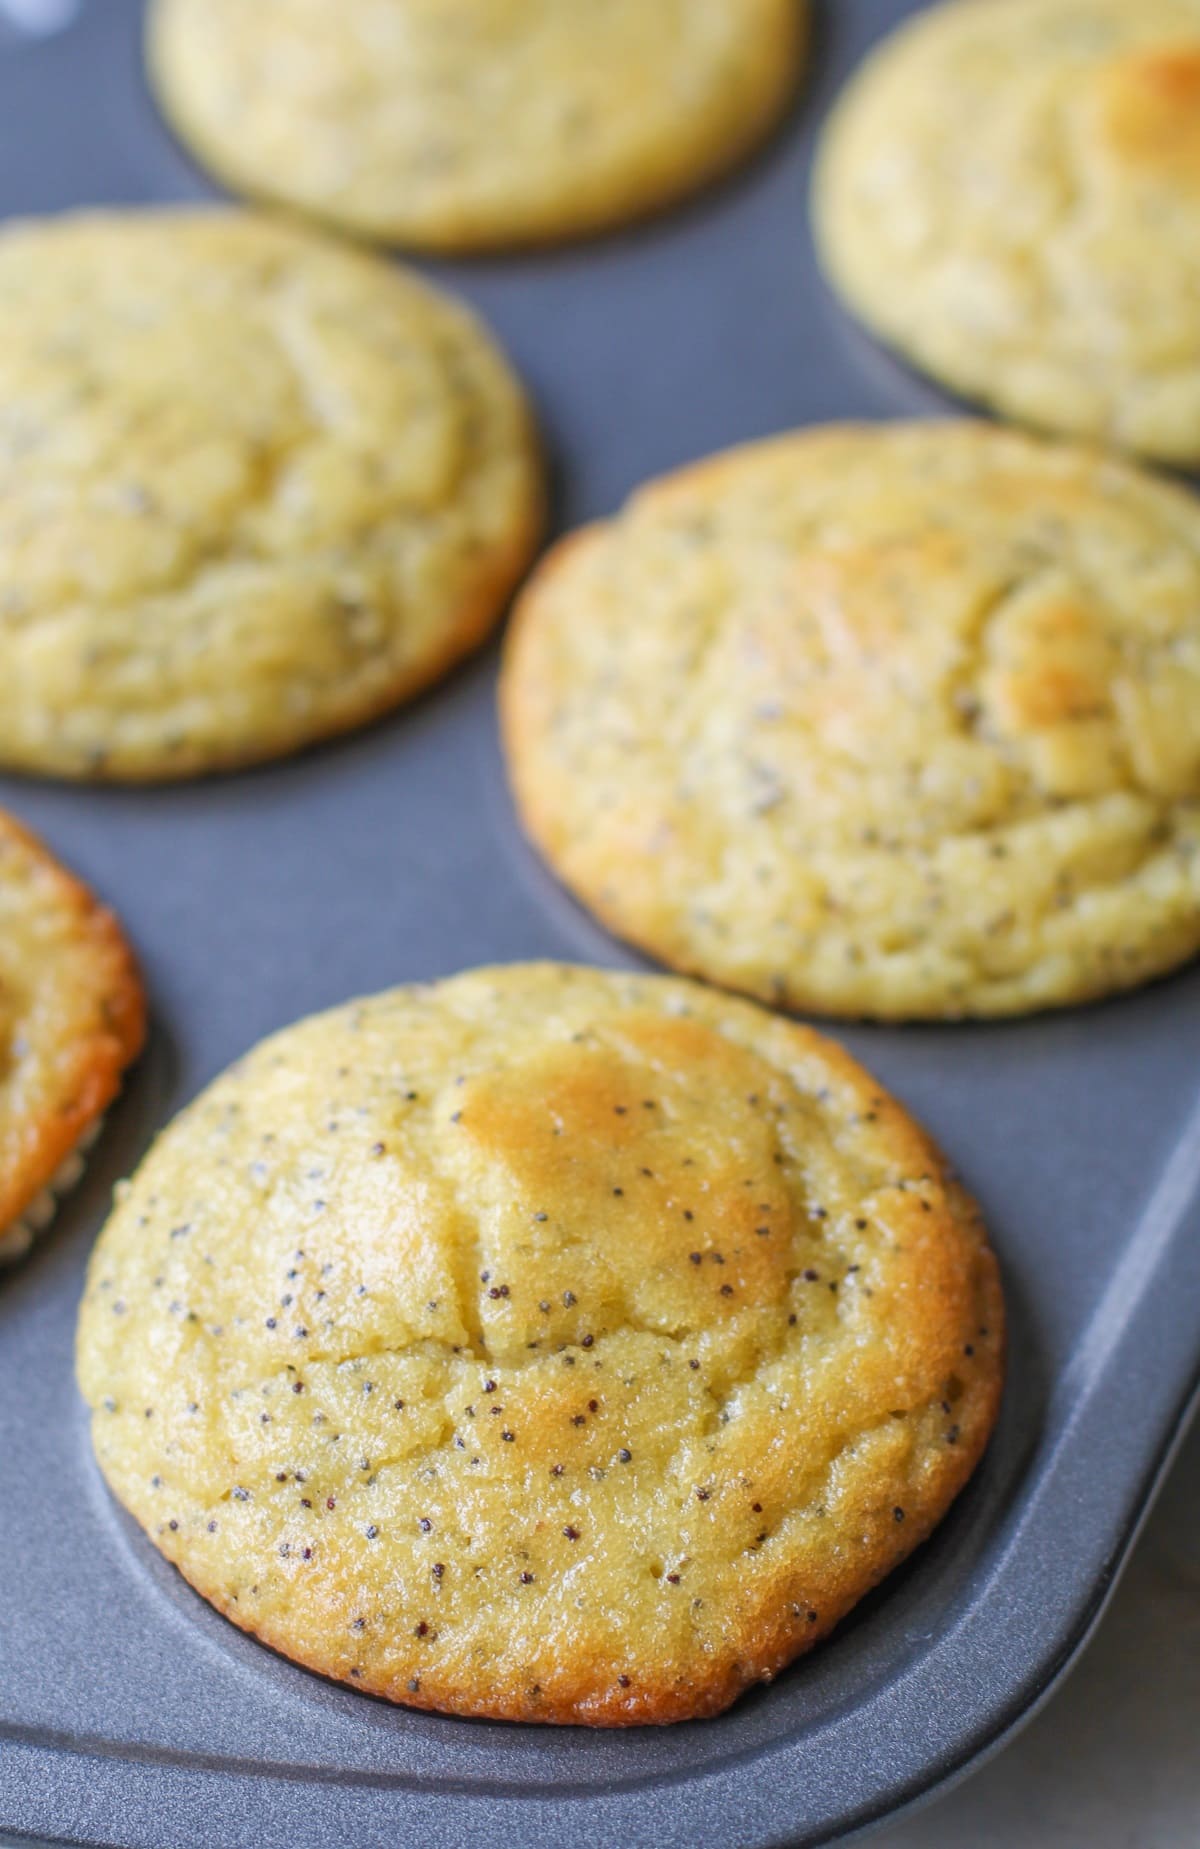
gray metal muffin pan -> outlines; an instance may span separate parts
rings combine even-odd
[[[167,1116],[260,1034],[352,994],[492,960],[545,956],[618,964],[632,960],[559,891],[521,841],[504,789],[493,718],[494,650],[408,712],[349,740],[251,775],[140,793],[2,781],[0,801],[37,828],[119,908],[142,953],[154,1004],[153,1042],[93,1159],[87,1179],[33,1259],[0,1284],[0,1832],[133,1846],[464,1845],[761,1845],[822,1843],[867,1824],[961,1771],[1026,1717],[1066,1668],[1098,1617],[1193,1403],[1200,1374],[1200,969],[1106,1005],[1005,1026],[846,1031],[848,1043],[931,1125],[982,1200],[1005,1268],[1011,1315],[1011,1376],[999,1430],[979,1474],[935,1538],[808,1660],[711,1723],[619,1734],[517,1727],[407,1714],[317,1679],[240,1635],[196,1598],[113,1507],[93,1466],[72,1373],[72,1335],[84,1264],[112,1187]],[[749,170],[701,202],[632,235],[532,258],[438,267],[499,329],[538,397],[556,473],[558,525],[605,513],[641,478],[730,442],[810,421],[950,408],[850,329],[818,281],[804,218],[813,132],[832,94],[871,40],[911,8],[899,0],[832,0],[821,9],[813,78],[787,129]],[[138,71],[138,0],[85,0],[78,20],[55,37],[0,36],[0,208],[8,212],[201,197],[209,190],[155,116]]]

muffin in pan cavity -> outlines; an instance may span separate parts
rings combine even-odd
[[[616,517],[565,540],[540,567],[519,601],[500,687],[504,736],[516,801],[529,832],[567,886],[614,930],[665,962],[781,1005],[839,1015],[900,1019],[1012,1014],[1103,997],[1171,969],[1200,949],[1200,509],[1191,494],[1102,454],[965,421],[816,428],[728,452],[640,490]]]
[[[114,1493],[199,1591],[238,1625],[309,1667],[416,1708],[525,1720],[614,1726],[712,1715],[813,1645],[932,1529],[973,1470],[995,1420],[1003,1367],[1003,1309],[996,1267],[974,1206],[927,1137],[848,1055],[810,1030],[691,982],[543,964],[481,970],[426,988],[398,989],[302,1022],[256,1047],[166,1129],[126,1189],[95,1249],[79,1325],[78,1364],[98,1461]]]
[[[796,87],[807,36],[807,0],[336,0],[155,0],[149,16],[148,47],[152,80],[170,120],[201,161],[236,189],[292,205],[375,239],[450,251],[539,242],[602,230],[661,208],[735,164],[771,130]]]
[[[53,1218],[58,1197],[77,1184],[105,1112],[120,1088],[123,1072],[141,1050],[145,1031],[144,997],[133,956],[115,918],[20,825],[0,811],[0,1266],[18,1261]]]
[[[880,46],[853,80],[826,128],[814,192],[818,239],[831,280],[868,327],[955,391],[1044,429],[1106,441],[1179,466],[1200,461],[1200,0],[956,0],[923,11]]]
[[[66,778],[173,779],[279,756],[372,719],[426,688],[488,634],[531,556],[541,525],[541,468],[529,412],[512,372],[471,313],[414,276],[356,250],[246,211],[173,209],[98,213],[13,224],[0,234],[0,764]]]

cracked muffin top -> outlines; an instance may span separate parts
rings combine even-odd
[[[540,479],[526,407],[509,369],[470,314],[411,275],[321,238],[237,211],[172,210],[93,214],[15,224],[0,234],[0,765],[70,777],[170,778],[266,759],[368,720],[423,687],[484,637],[528,560],[539,524]]]
[[[844,1052],[806,1028],[681,980],[535,965],[478,971],[432,987],[396,990],[300,1023],[255,1048],[166,1129],[121,1197],[95,1251],[80,1319],[78,1360],[97,1456],[111,1487],[167,1557],[228,1617],[293,1659],[362,1688],[419,1707],[520,1719],[617,1725],[711,1714],[810,1646],[930,1531],[972,1470],[996,1416],[1004,1318],[995,1266],[973,1206],[925,1135]]]
[[[157,0],[149,15],[148,50],[153,81],[169,117],[200,158],[236,188],[293,205],[365,235],[434,249],[457,250],[569,237],[619,224],[675,200],[734,164],[767,134],[794,90],[807,38],[807,0],[335,0]]]
[[[871,328],[954,389],[1043,428],[1098,438],[1180,465],[1200,458],[1200,0],[959,0],[927,10],[882,44],[851,83],[826,132],[814,196],[819,238],[832,279]]]
[[[538,570],[519,602],[501,686],[506,746],[518,805],[530,831],[564,881],[617,932],[669,963],[776,1002],[830,1013],[898,1018],[1000,1014],[1080,1001],[1134,985],[1183,961],[1200,948],[1200,509],[1186,492],[1090,451],[959,422],[822,428],[735,450],[642,489],[616,518],[564,541]]]

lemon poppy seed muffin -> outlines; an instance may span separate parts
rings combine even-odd
[[[133,957],[115,918],[16,821],[0,813],[0,1265],[20,1258],[53,1217],[58,1196],[76,1184],[104,1113],[118,1092],[124,1070],[141,1050],[145,1030],[143,993]]]
[[[564,541],[540,567],[518,603],[500,694],[514,794],[528,831],[566,884],[615,931],[672,965],[784,1005],[830,1013],[891,1018],[1010,1014],[1104,996],[1172,968],[1200,949],[1200,510],[1191,494],[1096,453],[967,423],[826,427],[734,450],[640,490],[614,519]]]
[[[478,971],[435,986],[381,994],[288,1028],[235,1065],[165,1131],[124,1193],[95,1250],[79,1326],[79,1373],[101,1470],[155,1544],[219,1610],[281,1652],[352,1685],[417,1707],[526,1720],[620,1725],[710,1715],[809,1647],[928,1533],[972,1471],[994,1421],[1002,1373],[1003,1313],[995,1265],[972,1204],[927,1138],[848,1056],[809,1030],[687,982],[535,965]]]
[[[157,0],[150,14],[149,53],[153,80],[170,120],[201,160],[235,188],[285,202],[375,238],[450,250],[552,239],[602,229],[661,207],[732,165],[763,137],[785,107],[802,61],[808,0],[336,0]]]
[[[923,11],[880,47],[850,84],[827,129],[814,192],[819,240],[831,279],[868,326],[954,390],[1042,428],[1101,439],[1179,465],[1200,458],[1200,0],[957,0]]]
[[[93,214],[15,224],[0,233],[0,764],[71,778],[175,778],[277,756],[371,719],[427,686],[487,634],[529,558],[540,523],[540,472],[526,406],[509,369],[471,314],[414,277],[334,242],[237,211],[156,210]]]

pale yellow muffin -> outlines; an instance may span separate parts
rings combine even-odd
[[[973,1206],[926,1137],[844,1052],[807,1029],[688,982],[541,965],[492,969],[367,999],[288,1028],[232,1068],[164,1132],[121,1197],[95,1251],[81,1315],[77,1359],[97,1456],[108,1483],[162,1551],[233,1622],[311,1668],[416,1707],[527,1720],[618,1725],[709,1715],[809,1647],[928,1533],[972,1471],[994,1421],[1002,1374],[1003,1311],[996,1268]]]
[[[75,1184],[83,1169],[83,1156],[144,1037],[144,998],[132,954],[114,917],[24,829],[0,811],[0,1265],[20,1257],[53,1216],[56,1196]]]
[[[640,491],[617,517],[564,542],[537,572],[519,603],[502,682],[502,717],[513,786],[525,825],[559,874],[613,929],[667,962],[781,1004],[831,1013],[899,1018],[1011,1013],[1102,996],[1166,971],[1200,949],[1200,508],[1189,494],[1098,453],[963,422],[830,427],[734,450]]]
[[[827,129],[814,190],[818,239],[833,282],[872,330],[954,389],[1040,427],[1101,439],[1181,465],[1200,458],[1200,0],[957,0],[920,13],[876,51],[850,85]]]
[[[703,184],[743,156],[778,119],[796,83],[804,48],[808,0],[335,0],[158,0],[150,13],[148,48],[152,78],[169,117],[200,159],[233,187],[285,202],[370,236],[433,248],[467,249],[588,233],[644,214]]]
[[[265,759],[366,721],[420,690],[483,638],[529,558],[539,526],[540,477],[527,410],[510,370],[470,314],[416,278],[356,251],[247,212],[170,210],[98,214],[16,224],[0,234],[0,764],[70,777],[169,778]]]

